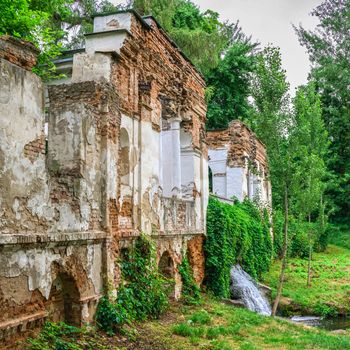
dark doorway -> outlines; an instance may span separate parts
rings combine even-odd
[[[54,322],[64,322],[70,325],[77,326],[81,326],[81,306],[79,301],[80,297],[79,291],[73,278],[65,273],[60,273],[53,282],[51,287],[50,296],[47,302],[47,310],[49,314],[49,319]]]

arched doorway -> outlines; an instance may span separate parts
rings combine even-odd
[[[80,294],[76,285],[75,281],[72,277],[65,273],[59,273],[55,279],[52,284],[49,298],[46,304],[46,308],[48,312],[48,317],[50,321],[57,322],[64,322],[70,325],[77,326],[81,326],[81,315]]]
[[[165,251],[162,255],[159,261],[158,268],[160,273],[164,278],[166,280],[166,284],[165,284],[168,296],[171,298],[175,298],[175,269],[174,262],[168,251]]]
[[[165,251],[162,255],[159,261],[158,267],[159,269],[159,271],[162,275],[164,277],[167,279],[173,279],[174,277],[174,264],[173,260],[170,255],[168,251]]]

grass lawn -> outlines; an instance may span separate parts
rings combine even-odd
[[[350,250],[339,246],[330,245],[325,253],[314,253],[312,264],[312,285],[309,289],[307,286],[307,260],[303,259],[290,259],[286,275],[283,292],[284,299],[281,304],[293,303],[291,309],[299,309],[303,312],[331,316],[337,313],[343,314],[350,313]],[[273,289],[273,296],[276,289],[281,263],[275,261],[269,273],[265,274],[263,278],[264,282]],[[349,244],[350,240],[345,241]],[[347,234],[350,238],[350,233]]]
[[[237,349],[246,350],[269,349],[273,350],[278,349],[318,349],[350,349],[350,331],[346,334],[334,334],[321,330],[300,325],[296,325],[284,320],[261,316],[244,309],[238,309],[206,297],[202,305],[189,307],[176,303],[172,304],[170,308],[159,320],[149,321],[136,325],[136,331],[131,338],[126,336],[119,336],[109,337],[100,333],[96,333],[92,330],[86,330],[78,332],[71,332],[56,333],[56,338],[61,342],[58,348],[55,338],[46,333],[36,345],[29,349],[33,350],[51,349],[78,350],[88,349],[101,350],[193,350],[197,349],[208,350],[228,350]],[[49,334],[55,333],[49,329]]]

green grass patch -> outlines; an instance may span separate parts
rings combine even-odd
[[[212,319],[208,312],[205,310],[200,310],[196,312],[189,318],[189,321],[195,324],[202,324],[202,325],[211,323]]]
[[[350,349],[350,331],[346,334],[335,334],[322,330],[294,324],[285,320],[258,315],[247,310],[234,308],[219,301],[203,296],[203,304],[183,307],[177,303],[171,305],[169,311],[158,320],[149,320],[134,325],[138,331],[133,339],[126,340],[124,336],[120,338],[120,342],[116,341],[118,336],[108,337],[103,333],[99,333],[93,330],[69,328],[52,324],[46,327],[30,348],[32,350],[118,350],[132,349],[153,350],[272,350],[278,349],[289,350],[329,350]],[[62,346],[57,340],[64,342]]]
[[[317,253],[313,254],[312,267],[312,276],[311,287],[307,288],[307,267],[308,263],[307,259],[295,258],[290,259],[286,273],[285,281],[283,291],[282,307],[286,310],[297,311],[298,309],[302,312],[331,317],[337,314],[345,314],[350,313],[350,250],[332,245],[330,245],[325,252]],[[273,290],[273,298],[277,287],[280,270],[280,261],[274,263],[270,271],[263,276],[264,283],[268,284]]]

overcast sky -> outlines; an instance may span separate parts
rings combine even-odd
[[[239,20],[243,30],[247,35],[252,35],[254,40],[258,40],[264,46],[270,43],[281,48],[283,63],[285,69],[287,70],[289,82],[291,83],[291,92],[293,96],[295,87],[306,82],[310,66],[309,60],[304,48],[300,46],[296,35],[292,27],[292,24],[298,25],[300,23],[306,28],[312,29],[316,26],[317,20],[313,17],[309,15],[313,8],[322,3],[322,0],[192,0],[204,10],[209,8],[219,13],[222,20],[228,20],[232,22]]]

